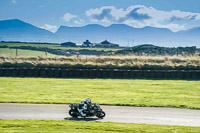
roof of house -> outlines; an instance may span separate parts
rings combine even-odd
[[[104,40],[106,41],[101,42],[101,44],[113,44],[109,42],[110,41]]]
[[[65,43],[61,43],[61,45],[73,44],[77,44],[76,43],[70,42],[63,42]]]
[[[82,43],[87,45],[88,44],[92,44],[89,40],[86,40],[86,41]]]

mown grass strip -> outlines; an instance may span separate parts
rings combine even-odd
[[[82,132],[87,133],[94,133],[92,132],[98,133],[119,132],[129,132],[133,133],[136,132],[157,133],[199,133],[200,131],[200,127],[190,127],[178,126],[158,125],[138,124],[122,123],[102,122],[93,122],[73,121],[63,121],[43,120],[0,120],[0,132],[51,132],[62,132],[73,133],[77,132],[78,133]]]
[[[200,80],[193,81],[185,80],[156,80],[134,79],[67,79],[45,78],[22,78],[0,77],[0,102],[27,103],[78,103],[86,98],[91,98],[93,102],[100,104],[113,105],[143,106],[152,107],[174,107],[183,108],[200,109]]]

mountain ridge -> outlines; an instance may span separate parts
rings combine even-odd
[[[25,22],[19,19],[12,19],[10,20],[4,20],[0,21],[0,39],[14,41],[12,40],[23,41],[34,41],[53,42],[57,42],[61,43],[62,42],[71,40],[77,43],[81,43],[85,40],[88,39],[94,42],[100,42],[103,40],[107,39],[112,42],[120,44],[122,46],[127,46],[130,40],[134,40],[134,44],[152,44],[160,46],[165,46],[167,45],[172,46],[176,45],[179,46],[183,46],[200,45],[200,38],[198,38],[200,31],[200,27],[195,27],[184,31],[174,32],[169,29],[165,28],[160,28],[148,26],[141,28],[137,28],[129,26],[125,24],[112,24],[106,27],[98,24],[90,24],[80,27],[60,26],[58,30],[54,33]]]

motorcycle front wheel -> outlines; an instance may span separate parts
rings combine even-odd
[[[69,115],[73,117],[78,117],[79,116],[77,112],[74,110],[70,109],[69,111]]]
[[[101,111],[103,112],[99,112],[96,116],[99,118],[102,118],[102,120],[104,116],[105,118],[105,114],[106,115],[104,111]]]

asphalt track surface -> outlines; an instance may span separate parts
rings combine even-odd
[[[4,103],[0,103],[0,119],[20,119],[43,120],[65,120],[88,121],[116,122],[127,123],[137,123],[154,124],[167,125],[190,126],[196,126],[200,127],[200,110],[185,109],[171,108],[167,108],[147,107],[139,107],[117,106],[101,106],[102,108],[106,113],[106,117],[103,119],[99,119],[95,117],[87,118],[74,118],[70,117],[68,113],[69,109],[69,106],[64,104],[20,104]]]

